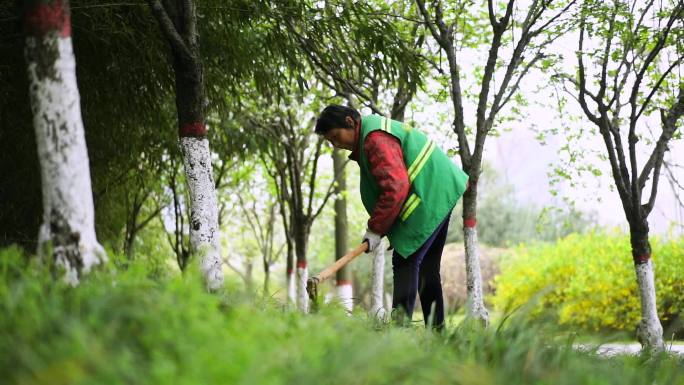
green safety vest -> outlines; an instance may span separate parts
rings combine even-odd
[[[359,142],[360,189],[362,202],[370,216],[373,211],[381,191],[374,177],[370,172],[370,164],[363,150],[365,139],[370,132],[380,130],[390,133],[400,141],[410,183],[410,191],[396,220],[387,234],[390,243],[397,253],[406,258],[419,249],[451,211],[466,189],[468,177],[461,169],[456,166],[438,146],[423,133],[403,123],[377,115],[369,115],[362,118]]]

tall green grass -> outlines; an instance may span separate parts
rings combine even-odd
[[[319,313],[305,316],[287,310],[279,303],[266,299],[258,299],[233,291],[210,294],[205,292],[195,271],[182,276],[149,270],[142,261],[133,263],[124,271],[109,270],[93,273],[76,288],[69,288],[52,281],[50,275],[16,249],[0,250],[0,383],[19,384],[439,384],[684,384],[684,370],[676,358],[658,357],[645,362],[640,357],[598,358],[591,353],[581,353],[571,349],[572,341],[555,335],[552,329],[511,318],[504,323],[485,330],[462,325],[441,336],[423,328],[397,328],[370,322],[362,312],[348,317],[336,307],[323,307]]]

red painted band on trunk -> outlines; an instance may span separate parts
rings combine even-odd
[[[336,285],[337,286],[343,286],[347,285],[351,286],[352,285],[352,281],[350,280],[337,280]]]
[[[63,5],[61,0],[56,0],[51,4],[39,3],[33,8],[25,10],[23,27],[26,34],[30,36],[39,37],[45,36],[49,32],[55,31],[59,32],[62,38],[66,38],[71,36],[71,30],[70,15]]]
[[[474,217],[470,218],[468,218],[463,220],[464,227],[469,228],[475,228],[476,226],[476,218]]]
[[[307,267],[307,262],[305,261],[298,261],[296,265],[296,266],[299,270],[300,268],[303,269]]]
[[[644,254],[634,258],[635,265],[636,264],[642,264],[647,263],[651,256],[650,254]]]
[[[289,275],[293,274],[293,269],[291,268],[287,268],[287,275]]]
[[[179,137],[192,137],[201,138],[205,137],[207,132],[206,125],[202,122],[196,122],[192,123],[187,123],[180,126],[179,131]]]

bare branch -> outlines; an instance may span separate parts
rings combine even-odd
[[[538,52],[532,60],[526,64],[507,94],[503,99],[498,106],[496,110],[492,110],[491,115],[493,121],[493,118],[510,100],[512,96],[516,93],[518,89],[522,79],[526,76],[529,71],[534,65],[538,61],[545,57],[543,53]]]
[[[616,76],[614,78],[614,92],[613,96],[608,104],[609,109],[615,101],[619,111],[620,107],[620,97],[634,61],[627,60],[627,55],[633,48],[634,39],[628,39],[627,43],[624,48],[621,60],[616,71]],[[653,4],[655,0],[650,0],[642,11],[635,27],[631,32],[631,36],[637,36],[639,30],[648,11]],[[625,70],[622,79],[618,85],[619,76],[617,74],[620,74],[623,65],[625,65]],[[634,1],[632,5],[630,13],[633,14],[636,6],[636,1]]]
[[[655,93],[659,90],[660,86],[664,80],[672,71],[676,67],[681,64],[684,59],[684,55],[681,56],[669,66],[667,70],[660,76],[656,83],[647,97],[636,115],[635,119],[639,119],[639,118],[647,107]]]
[[[192,61],[193,56],[171,19],[159,0],[149,0],[150,6],[157,20],[164,35],[171,46],[173,52],[185,61]]]
[[[143,229],[147,224],[161,213],[161,211],[166,207],[164,206],[158,206],[146,219],[141,222],[134,228],[134,232],[137,232]]]
[[[578,74],[579,78],[578,85],[580,95],[579,98],[580,106],[591,121],[598,126],[600,126],[601,122],[595,114],[589,110],[586,100],[586,96],[588,92],[586,82],[585,67],[583,61],[583,46],[585,29],[584,18],[582,18],[580,22],[580,27],[579,46],[577,54],[578,60]],[[596,99],[596,103],[600,103],[600,99]]]
[[[436,22],[432,20],[427,11],[425,7],[425,4],[423,0],[416,0],[417,5],[420,12],[426,25],[430,31],[433,37],[438,43],[438,44],[442,45],[442,41],[444,38],[436,26]]]
[[[572,0],[560,11],[555,15],[549,19],[546,23],[542,24],[539,28],[530,32],[530,36],[536,36],[546,29],[547,27],[553,23],[562,15],[572,7],[576,2],[576,0]],[[548,3],[544,3],[545,7]]]
[[[664,158],[664,154],[667,149],[668,144],[677,128],[677,122],[684,114],[684,86],[680,86],[679,93],[676,101],[666,113],[661,110],[662,122],[663,129],[654,149],[652,153],[639,176],[638,182],[638,186],[640,190],[644,187],[651,170],[653,170],[653,181],[650,198],[648,203],[644,209],[646,214],[650,213],[653,207],[657,190],[657,184],[661,166]]]
[[[471,152],[465,130],[462,96],[460,81],[460,73],[452,38],[442,18],[441,8],[439,6],[436,11],[436,20],[432,22],[428,13],[423,0],[416,0],[419,10],[432,34],[435,39],[446,54],[448,60],[450,73],[450,89],[454,112],[454,130],[458,137],[459,149],[459,153],[463,165],[466,170],[471,162]],[[438,25],[440,30],[438,31],[434,24]]]
[[[642,190],[639,186],[637,173],[636,144],[638,140],[636,133],[636,125],[641,112],[646,106],[653,94],[660,87],[660,82],[657,83],[638,113],[637,112],[637,97],[640,85],[647,70],[650,65],[664,47],[671,28],[674,22],[681,12],[683,2],[680,2],[672,12],[664,31],[660,35],[655,45],[649,52],[640,69],[637,73],[636,77],[629,100],[631,108],[630,120],[629,139],[630,159],[632,171],[632,179],[631,184],[634,203],[635,207],[641,207],[641,194]],[[657,184],[659,178],[660,166],[665,152],[663,148],[656,159],[653,182]],[[647,214],[651,212],[657,189],[657,185],[653,185],[651,195],[649,202],[644,209]]]
[[[489,0],[487,1],[488,7],[488,14],[490,23],[492,27],[497,28],[498,24],[495,13],[493,5],[493,0]]]
[[[604,51],[602,58],[601,69],[601,73],[599,85],[599,91],[597,95],[602,102],[604,97],[607,89],[607,68],[610,56],[610,51],[614,35],[615,27],[615,21],[618,9],[617,3],[613,8],[613,11],[609,20],[609,28]]]
[[[338,72],[334,70],[332,65],[327,65],[314,53],[318,51],[311,41],[300,33],[290,21],[286,19],[285,22],[290,32],[296,37],[297,41],[310,64],[316,69],[317,78],[326,84],[329,88],[334,90],[339,93],[343,93],[350,90],[361,99],[365,101],[365,103],[374,113],[383,114],[381,110],[375,103],[374,99],[364,91],[362,90],[360,86],[350,80],[343,77]],[[326,76],[331,78],[333,82],[327,81]]]
[[[338,181],[342,174],[343,173],[338,173],[328,187],[322,203],[311,218],[312,222],[320,215],[330,197],[333,195],[335,185]],[[346,160],[342,166],[342,170],[346,166],[349,161],[350,160]]]
[[[313,165],[309,175],[310,179],[309,184],[309,197],[307,210],[306,215],[311,217],[313,201],[315,195],[316,179],[317,166],[323,144],[323,137],[319,137],[317,142],[316,147],[315,153],[313,159]]]
[[[637,72],[635,81],[632,87],[632,91],[630,95],[630,103],[632,107],[632,111],[630,121],[630,131],[634,131],[632,127],[636,125],[636,112],[637,97],[640,85],[646,72],[656,57],[664,47],[668,36],[674,23],[679,17],[684,7],[684,2],[680,1],[670,14],[668,22],[664,29],[661,33],[655,45],[649,52],[641,67]]]

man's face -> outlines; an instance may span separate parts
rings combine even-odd
[[[356,122],[349,116],[346,119],[347,124],[352,128],[333,128],[328,131],[323,137],[330,142],[334,147],[351,151],[353,151],[355,146],[355,127],[360,124]]]
[[[348,128],[333,128],[328,131],[324,136],[334,147],[351,151],[353,151],[354,147],[355,135],[355,130]]]

